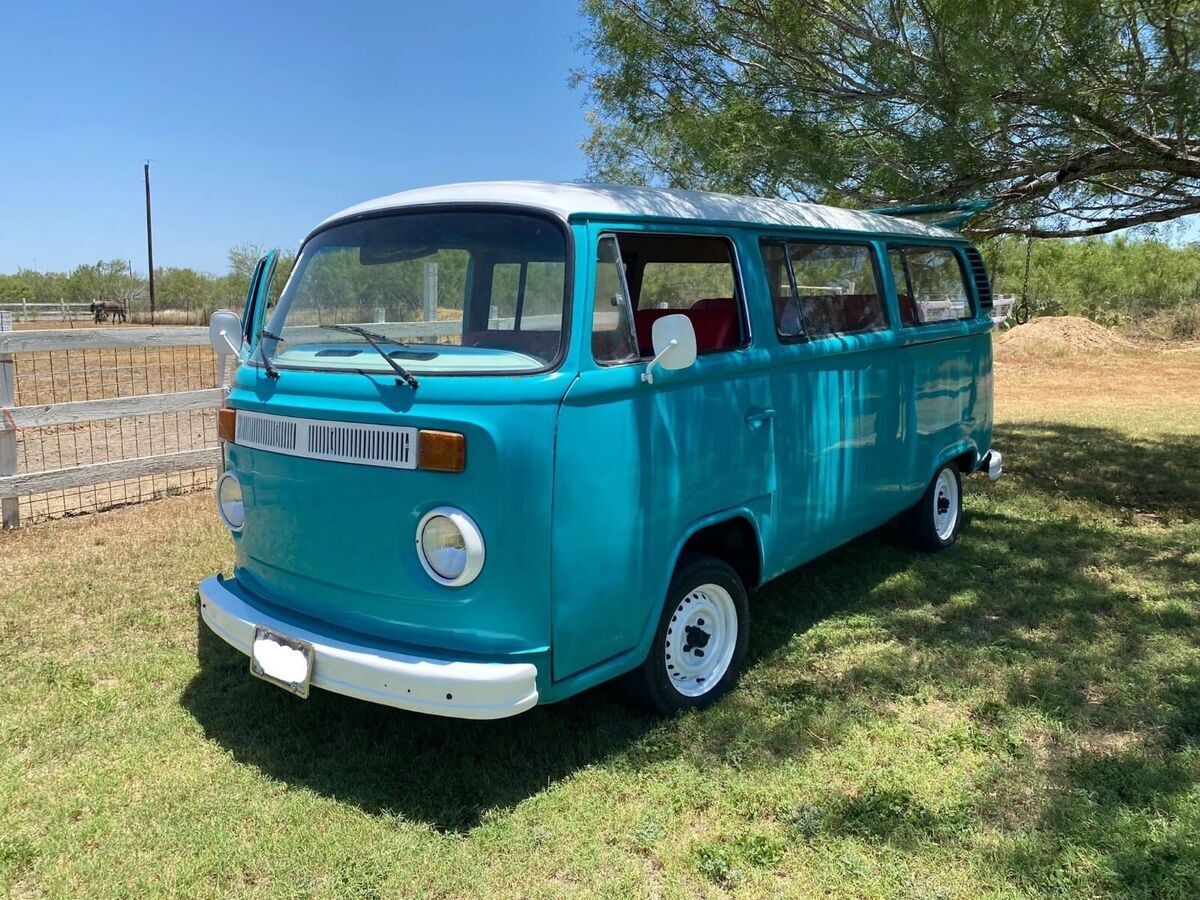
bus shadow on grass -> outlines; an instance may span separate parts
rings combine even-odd
[[[748,688],[701,715],[663,721],[636,712],[609,686],[502,721],[476,722],[408,714],[317,690],[306,703],[248,675],[246,658],[200,627],[200,668],[181,700],[210,738],[268,776],[356,806],[372,815],[397,815],[444,830],[467,831],[593,764],[638,769],[683,753],[722,757],[725,747],[750,748],[754,764],[777,765],[814,751],[810,725],[819,714],[822,746],[837,742],[841,728],[862,727],[863,709],[885,711],[895,700],[924,692],[969,695],[972,684],[1004,684],[1004,696],[971,712],[980,733],[1002,730],[1017,717],[1031,715],[1085,735],[1135,734],[1136,740],[1048,761],[1001,756],[1004,766],[1045,765],[1058,790],[1040,801],[1019,825],[1031,835],[1004,863],[1016,877],[1033,879],[1052,869],[1063,844],[1098,848],[1134,807],[1179,801],[1196,784],[1196,771],[1171,755],[1200,741],[1200,681],[1195,662],[1159,660],[1150,648],[1155,640],[1174,639],[1197,626],[1197,550],[1171,526],[1200,520],[1200,436],[1135,442],[1106,429],[1042,425],[1006,429],[999,435],[1012,476],[998,491],[977,477],[967,484],[972,501],[961,542],[946,554],[927,558],[901,548],[894,527],[867,535],[767,585],[755,598]],[[815,626],[861,616],[891,637],[896,653],[864,654],[831,682],[814,673],[813,657],[823,653],[824,626],[815,641],[797,640]],[[1132,572],[1163,586],[1180,585],[1178,602],[1145,602],[1125,580]],[[971,814],[985,819],[1014,801],[999,791],[994,806]],[[1166,834],[1161,847],[1143,849],[1168,855],[1185,836]],[[1058,501],[1085,503],[1067,515],[1045,512]],[[834,648],[854,659],[852,634]],[[1136,864],[1113,853],[1113,872]],[[1028,514],[1030,497],[1040,500],[1037,513]],[[758,706],[779,704],[769,717]]]

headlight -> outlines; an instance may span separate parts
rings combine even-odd
[[[217,480],[215,490],[218,513],[225,525],[233,531],[240,531],[244,524],[244,506],[241,484],[232,470],[226,470]]]
[[[472,519],[460,510],[450,507],[439,507],[425,514],[417,525],[416,544],[418,557],[427,574],[440,584],[458,587],[469,583],[477,577],[482,568],[485,556],[482,535]]]

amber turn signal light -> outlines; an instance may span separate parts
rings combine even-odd
[[[423,470],[447,472],[464,472],[466,455],[465,438],[461,433],[421,429],[418,435],[418,468]]]
[[[219,439],[231,443],[235,441],[236,427],[236,410],[231,408],[223,407],[218,410],[218,435]]]

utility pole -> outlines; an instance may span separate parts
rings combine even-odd
[[[147,160],[144,166],[146,213],[147,245],[149,277],[149,289],[150,321],[151,325],[155,325],[155,296],[153,251],[150,178],[149,171],[149,164]]]

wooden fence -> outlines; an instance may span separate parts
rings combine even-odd
[[[15,527],[20,521],[19,497],[78,487],[218,466],[220,454],[214,434],[200,447],[58,467],[42,471],[18,471],[18,435],[25,430],[55,431],[119,418],[135,423],[158,414],[212,410],[221,403],[220,372],[208,365],[202,371],[210,386],[181,391],[18,405],[20,361],[23,354],[50,359],[66,351],[112,351],[114,357],[121,350],[152,350],[173,351],[177,348],[209,347],[208,329],[196,327],[48,330],[11,331],[11,316],[0,311],[0,511],[3,528]]]
[[[94,315],[88,302],[69,302],[62,300],[55,302],[30,302],[23,299],[18,301],[0,302],[0,311],[12,313],[13,322],[22,323],[45,321],[60,321],[91,320]]]

